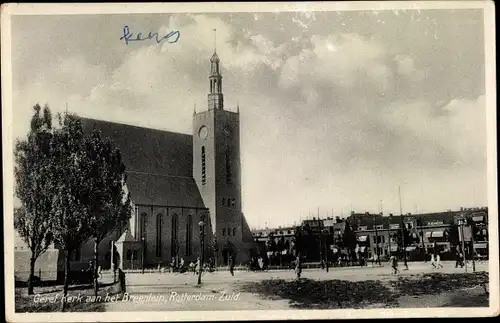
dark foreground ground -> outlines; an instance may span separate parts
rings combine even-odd
[[[112,276],[104,277],[103,281],[104,285],[100,292],[102,299],[93,301],[80,300],[69,304],[68,311],[105,312],[142,311],[186,311],[263,310],[363,308],[396,308],[457,307],[489,307],[488,263],[477,264],[477,273],[464,273],[464,269],[455,268],[453,263],[445,263],[444,268],[436,269],[425,263],[414,263],[409,265],[409,270],[391,276],[389,266],[354,268],[332,268],[329,272],[319,269],[307,269],[303,271],[303,279],[297,280],[293,271],[246,272],[238,270],[233,277],[226,271],[203,274],[201,287],[196,285],[197,277],[192,274],[153,273],[126,273],[127,295],[121,295],[118,285],[112,285]],[[35,295],[52,297],[59,295],[58,302],[35,302],[34,296],[28,296],[25,288],[17,288],[15,298],[16,312],[47,312],[60,311],[60,298],[62,294],[62,286],[35,287]],[[84,296],[93,294],[89,285],[72,286],[69,295],[74,296]],[[106,295],[118,295],[113,299],[105,299]]]
[[[438,273],[421,274],[399,277],[395,280],[372,280],[358,281],[336,280],[317,281],[309,279],[303,279],[292,281],[277,279],[265,280],[260,282],[246,284],[241,287],[242,291],[259,294],[261,297],[274,300],[283,299],[289,300],[291,307],[299,309],[328,309],[351,308],[390,307],[423,307],[438,306],[440,298],[446,298],[447,302],[440,306],[451,307],[488,307],[489,302],[488,281],[488,275],[484,272],[454,274]]]

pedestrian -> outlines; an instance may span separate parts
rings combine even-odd
[[[435,255],[433,252],[431,255],[431,265],[435,268],[436,268],[436,264]]]
[[[228,262],[229,264],[229,269],[231,276],[234,276],[234,260],[232,255],[230,255],[229,258]]]
[[[296,267],[295,269],[298,280],[299,279],[301,275],[302,269],[300,256],[297,256],[296,259]]]
[[[181,273],[184,272],[184,259],[181,257],[179,265],[179,270]]]
[[[118,268],[118,273],[120,285],[121,292],[124,293],[126,292],[126,285],[125,274],[121,268]]]
[[[201,270],[202,269],[201,266],[201,262],[200,257],[197,257],[197,259],[195,269],[195,273],[198,274]]]
[[[391,256],[389,262],[390,260],[391,267],[392,269],[391,274],[397,274],[399,272],[397,266],[398,268],[397,258],[393,255]]]
[[[440,260],[440,255],[441,254],[437,253],[436,258],[436,268],[443,268],[443,267]]]

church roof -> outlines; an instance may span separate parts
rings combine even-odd
[[[103,135],[111,140],[113,145],[120,150],[127,174],[127,187],[131,194],[132,201],[136,204],[180,206],[189,207],[205,207],[196,184],[192,176],[192,136],[185,134],[146,128],[105,121],[86,118],[82,118],[84,132],[89,133],[94,129],[100,130]]]
[[[105,121],[86,118],[82,118],[84,132],[89,133],[94,129],[100,130],[104,136],[110,138],[114,146],[120,149],[125,166],[128,171],[133,171],[146,173],[176,176],[192,177],[192,135],[159,130]]]
[[[197,186],[195,180],[191,177],[175,177],[141,173],[127,172],[127,186],[131,193],[133,202],[137,204],[154,205],[164,205],[182,207],[197,207],[201,208],[205,207]]]

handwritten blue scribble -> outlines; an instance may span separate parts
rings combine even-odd
[[[173,43],[177,42],[180,36],[180,32],[176,30],[175,31],[171,31],[166,35],[160,37],[159,33],[155,32],[154,33],[150,31],[146,36],[139,32],[134,37],[134,35],[126,24],[123,29],[123,36],[119,39],[124,41],[127,46],[130,42],[139,41],[152,40],[152,39],[156,40],[157,45],[158,44],[167,39],[168,43]]]

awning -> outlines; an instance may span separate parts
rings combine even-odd
[[[361,246],[359,252],[363,253],[364,252],[365,252],[366,247],[365,246]]]
[[[427,231],[425,235],[426,235],[427,239],[428,238],[432,236],[432,232],[431,231]]]
[[[368,236],[364,235],[362,236],[360,236],[358,237],[358,241],[363,242],[365,242],[367,240]]]
[[[416,247],[414,246],[407,246],[406,249],[406,251],[412,251],[416,250]]]
[[[487,243],[474,243],[474,249],[487,249]]]
[[[391,245],[391,251],[394,252],[398,250],[398,246],[396,245]]]

